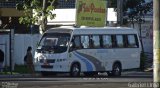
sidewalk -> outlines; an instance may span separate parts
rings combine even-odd
[[[10,75],[12,74],[6,74],[8,75],[5,74],[1,75],[0,73],[0,78],[35,78],[42,77],[40,73],[36,73],[36,75],[34,76],[31,74],[14,74]],[[122,76],[137,76],[135,75],[140,76],[138,75],[145,76],[153,76],[153,72],[151,71],[124,71],[126,72],[122,72]],[[64,76],[64,74],[60,74],[57,76],[61,76],[59,77]]]
[[[147,72],[153,72],[153,68],[151,67],[152,68],[148,68],[143,71]]]
[[[3,74],[1,75],[0,73],[0,78],[26,78],[39,77],[42,75],[38,74],[37,73],[34,77],[32,74],[9,74],[5,75],[7,74]]]

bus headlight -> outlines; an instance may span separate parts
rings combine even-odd
[[[40,62],[39,61],[37,56],[34,60],[34,63]]]
[[[48,59],[44,56],[39,56],[39,62],[41,63],[43,63]]]

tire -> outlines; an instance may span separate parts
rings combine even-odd
[[[122,69],[120,63],[116,63],[113,65],[112,72],[112,76],[121,76],[121,71]]]
[[[112,71],[109,71],[107,72],[108,76],[113,76]]]
[[[76,77],[80,76],[81,68],[80,70],[80,65],[76,63],[71,66],[70,75],[72,77]]]

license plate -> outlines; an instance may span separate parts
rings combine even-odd
[[[41,68],[53,68],[53,66],[51,65],[41,65]]]

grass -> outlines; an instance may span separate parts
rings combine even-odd
[[[7,71],[9,72],[0,72],[0,75],[10,75],[11,74],[11,72]],[[18,74],[20,73],[13,72],[12,73],[12,74]]]
[[[27,70],[27,66],[23,65],[15,65],[14,71],[12,71],[12,74],[24,74],[29,73],[28,68]],[[5,67],[7,68],[2,71],[4,72],[0,72],[0,75],[6,75],[11,74],[10,69],[9,71],[9,67]]]
[[[22,74],[25,73],[29,73],[29,72],[26,65],[15,65],[14,73],[15,72]]]

